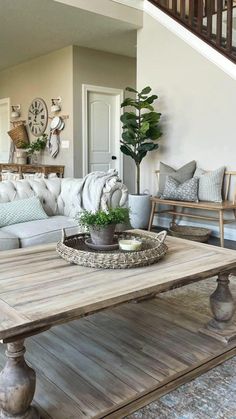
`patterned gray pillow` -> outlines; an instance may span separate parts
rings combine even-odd
[[[217,202],[222,202],[222,189],[225,167],[221,167],[213,171],[207,172],[202,169],[197,168],[193,176],[199,178],[199,187],[198,196],[200,201]]]
[[[163,193],[167,177],[168,176],[170,176],[179,182],[182,183],[192,178],[193,174],[196,169],[196,161],[191,161],[183,166],[177,170],[167,165],[162,162],[160,162],[159,184],[159,188],[158,195],[164,194]]]
[[[169,200],[185,201],[190,202],[198,202],[198,178],[196,177],[190,179],[182,183],[178,182],[177,180],[170,176],[168,176],[166,182],[163,193],[161,196],[162,199]]]

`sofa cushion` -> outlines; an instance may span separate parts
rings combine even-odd
[[[11,234],[19,238],[20,243],[20,247],[26,247],[41,244],[56,242],[61,239],[61,232],[62,228],[65,228],[68,235],[77,233],[79,229],[75,221],[64,216],[52,216],[47,219],[27,222],[4,227],[0,230],[6,233]]]
[[[2,227],[18,223],[23,223],[29,221],[44,219],[48,218],[48,217],[43,208],[38,197],[31,197],[31,198],[15,200],[15,201],[4,203],[0,203],[0,227]]]
[[[9,232],[3,232],[1,229],[0,231],[0,251],[15,249],[20,247],[19,241],[18,237],[17,237]]]
[[[66,179],[61,179],[61,192],[58,198],[58,214],[73,218],[81,209],[81,197],[82,191],[83,179],[64,178]]]
[[[187,180],[191,179],[196,168],[196,161],[191,161],[183,166],[177,170],[172,167],[167,165],[160,161],[159,187],[158,196],[159,196],[163,193],[166,181],[167,176],[171,176],[174,179],[181,183],[185,182]]]

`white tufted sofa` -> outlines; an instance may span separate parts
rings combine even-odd
[[[0,250],[7,250],[21,247],[25,247],[39,244],[55,242],[59,240],[61,236],[61,229],[65,228],[68,234],[76,234],[79,230],[74,218],[80,207],[80,191],[82,179],[65,178],[65,179],[54,178],[50,179],[37,179],[27,180],[5,181],[0,182],[0,203],[21,199],[29,198],[35,195],[39,197],[43,207],[49,218],[46,219],[16,224],[0,228]],[[124,206],[127,200],[127,196],[128,192],[126,186],[114,177],[105,183],[101,199],[100,207],[104,209],[108,207]]]

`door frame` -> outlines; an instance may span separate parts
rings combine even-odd
[[[117,105],[117,114],[116,116],[117,120],[120,120],[121,111],[120,110],[120,106],[123,101],[124,93],[122,89],[118,89],[107,87],[100,86],[96,85],[82,84],[82,145],[83,167],[83,176],[88,175],[88,96],[90,92],[95,93],[104,93],[116,96]],[[116,136],[117,140],[116,151],[116,155],[119,156],[119,176],[123,179],[123,154],[120,150],[120,143],[121,133],[121,123],[117,125],[117,129]]]
[[[10,99],[11,98],[8,97],[0,99],[0,105],[5,104],[7,104],[8,108],[8,121],[7,126],[8,124],[8,129],[9,131],[11,127],[10,114],[10,108],[11,110],[10,103]],[[9,146],[9,157],[10,155],[10,147],[12,146]]]

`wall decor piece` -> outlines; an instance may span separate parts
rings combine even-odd
[[[24,124],[22,123],[15,126],[9,131],[8,130],[8,134],[13,142],[15,147],[17,148],[21,148],[26,149],[29,144],[29,142],[28,133]]]
[[[57,98],[51,99],[52,104],[51,107],[51,112],[53,113],[60,112],[61,110],[61,97],[59,97]]]
[[[62,118],[59,116],[55,116],[51,121],[50,125],[50,129],[53,131],[56,130],[60,130],[60,128],[63,122]]]
[[[17,105],[12,105],[11,108],[11,118],[16,119],[14,118],[19,118],[21,114],[21,105],[19,104]]]
[[[45,131],[47,126],[48,120],[48,112],[46,104],[43,99],[39,98],[35,98],[31,103],[29,108],[28,115],[28,122],[29,128],[32,134],[37,137],[42,135]]]
[[[65,125],[64,118],[66,117],[56,116],[51,119],[50,128],[50,133],[48,141],[48,146],[49,152],[53,158],[56,158],[59,152],[60,148],[60,132],[64,129]]]
[[[22,120],[16,119],[18,120],[11,120],[10,123],[12,124],[13,128],[18,127],[18,126],[23,124],[26,125],[26,120]]]

